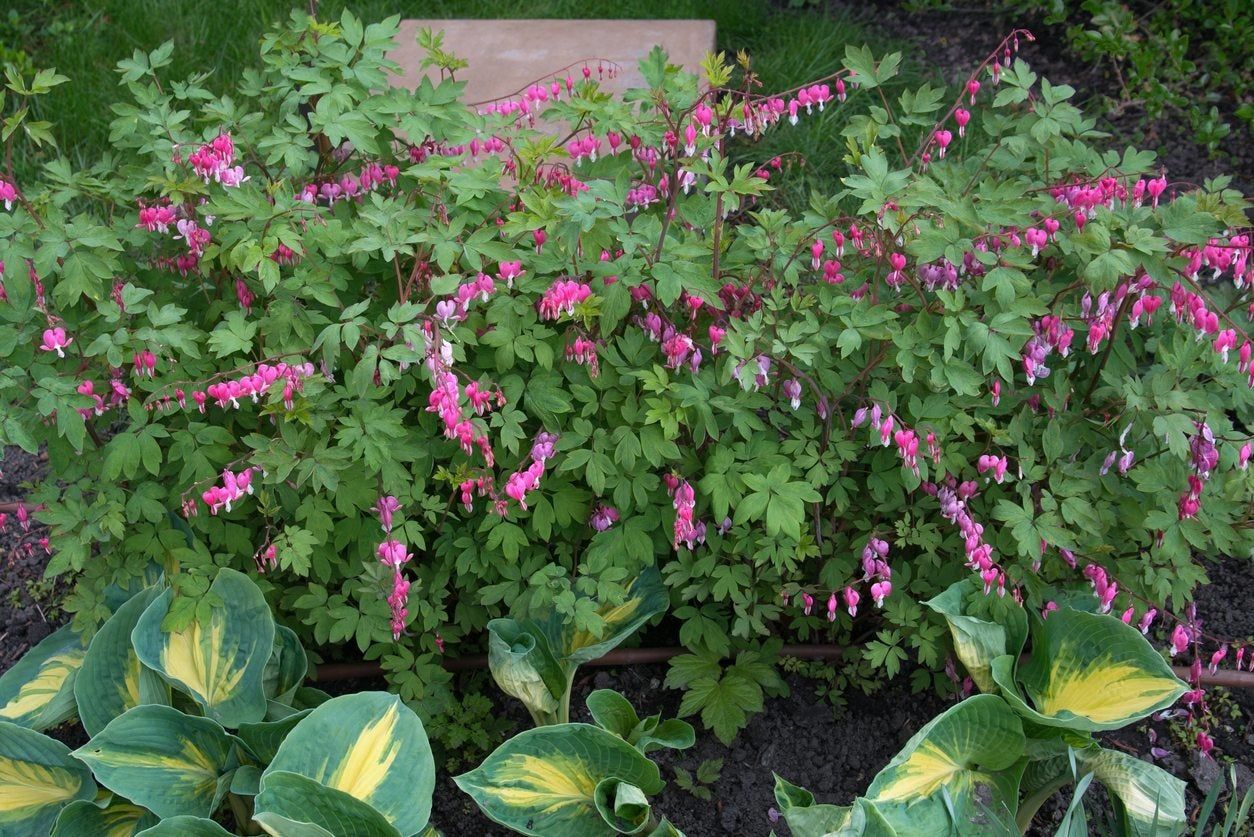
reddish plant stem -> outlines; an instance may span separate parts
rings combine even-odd
[[[615,649],[602,657],[583,664],[592,667],[623,667],[663,663],[687,651],[683,647],[665,646],[656,648]],[[343,662],[318,665],[310,679],[314,682],[326,682],[383,676],[383,669],[379,663],[370,661]],[[807,645],[785,645],[781,650],[781,656],[813,660],[838,660],[846,649],[840,645]],[[1202,684],[1240,688],[1254,688],[1254,673],[1223,670],[1215,674],[1203,673]],[[455,672],[488,668],[487,655],[473,655],[464,657],[443,657],[441,663],[444,669]],[[1172,667],[1177,675],[1187,680],[1188,667]]]

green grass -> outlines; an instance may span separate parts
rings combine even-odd
[[[110,104],[120,96],[114,65],[137,49],[150,50],[169,39],[176,43],[174,64],[164,72],[177,79],[199,72],[210,72],[209,88],[228,93],[242,69],[255,64],[259,37],[304,2],[292,0],[88,0],[54,3],[37,0],[15,0],[16,6],[0,24],[0,61],[24,50],[32,66],[53,67],[71,79],[43,99],[38,116],[53,122],[62,152],[78,163],[95,160],[107,147]],[[716,20],[718,47],[731,53],[746,50],[767,90],[786,88],[837,70],[847,44],[871,43],[878,52],[888,52],[891,46],[846,17],[815,10],[783,10],[763,0],[517,0],[471,0],[460,2],[405,2],[401,0],[321,0],[319,17],[336,18],[346,6],[367,22],[398,13],[404,17],[703,18]],[[843,169],[840,159],[844,143],[839,134],[845,119],[835,107],[821,116],[806,117],[798,127],[781,126],[752,151],[740,149],[759,161],[783,153],[798,161],[777,181],[785,204],[805,203],[809,188],[831,191]],[[23,169],[39,162],[25,159]]]

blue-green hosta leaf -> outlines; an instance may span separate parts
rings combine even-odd
[[[1017,655],[1021,651],[1027,636],[1026,614],[1021,607],[1006,607],[1003,624],[969,615],[967,604],[972,594],[978,592],[967,579],[954,584],[924,604],[943,616],[949,625],[955,653],[982,692],[996,692],[991,671],[992,659],[1008,654]]]
[[[313,710],[307,709],[292,713],[278,720],[241,724],[236,734],[257,760],[266,765],[272,761],[282,742],[296,725]]]
[[[1009,705],[997,695],[977,695],[957,704],[925,725],[873,780],[866,795],[893,828],[907,834],[947,834],[954,828],[958,834],[1004,835],[1014,824],[1025,739],[1021,722]]]
[[[1187,824],[1185,805],[1185,783],[1159,767],[1119,751],[1096,748],[1077,754],[1080,769],[1091,771],[1095,779],[1105,786],[1127,834],[1133,837],[1170,837],[1181,833]]]
[[[275,837],[401,837],[401,832],[381,813],[365,802],[343,791],[328,787],[308,777],[291,772],[267,770],[263,775],[261,792],[255,799],[254,820]]]
[[[602,818],[615,832],[622,834],[638,834],[647,827],[651,818],[651,806],[646,795],[638,787],[614,778],[602,779],[597,785],[594,794],[596,807]]]
[[[73,757],[68,747],[35,731],[7,722],[0,722],[0,837],[26,837],[48,833],[62,808],[77,800],[91,799],[96,794],[96,786],[87,767]]]
[[[540,837],[593,837],[615,833],[598,812],[596,794],[599,783],[610,778],[636,786],[647,795],[659,792],[663,785],[656,765],[617,736],[590,724],[563,724],[534,728],[511,738],[490,754],[478,768],[454,778],[459,788],[471,796],[489,818],[520,833]]]
[[[342,792],[374,808],[404,835],[420,832],[428,823],[435,780],[434,761],[422,722],[398,697],[382,692],[365,692],[334,698],[313,710],[297,724],[278,749],[265,774],[288,772],[305,776],[326,787]],[[263,778],[263,790],[270,786]]]
[[[160,626],[170,607],[172,591],[165,591],[144,611],[131,636],[139,661],[156,671],[172,685],[191,696],[209,717],[226,726],[235,727],[242,723],[262,721],[267,705],[263,685],[264,670],[273,650],[275,627],[269,607],[259,589],[245,574],[223,567],[209,589],[222,603],[212,609],[207,619],[196,618],[182,630],[174,632],[163,631]]]
[[[651,566],[639,575],[630,587],[626,597],[621,603],[599,603],[595,612],[602,622],[600,631],[576,629],[562,623],[560,616],[554,615],[545,626],[555,655],[559,660],[565,660],[576,666],[601,657],[620,644],[652,617],[665,611],[669,604],[669,595],[657,569]]]
[[[139,832],[156,824],[159,820],[153,812],[114,797],[103,807],[94,800],[78,800],[62,809],[50,837],[132,837]]]
[[[92,639],[74,686],[74,693],[79,709],[80,720],[89,735],[96,735],[113,719],[129,709],[145,703],[169,703],[168,687],[156,673],[141,663],[132,646],[131,635],[143,612],[162,591],[154,587],[140,592],[120,606]]]
[[[75,714],[74,683],[85,653],[80,637],[67,624],[51,634],[24,654],[20,660],[0,678],[0,719],[36,730],[44,730],[73,718]]]
[[[649,833],[648,837],[685,837],[685,835],[678,829],[666,818],[662,818],[657,827]]]
[[[506,693],[522,701],[538,724],[556,711],[568,686],[567,674],[552,653],[546,634],[533,623],[509,618],[497,618],[488,622],[489,640],[489,667],[498,686]]]
[[[273,651],[263,673],[263,689],[268,699],[283,704],[290,704],[298,690],[302,685],[308,670],[308,660],[304,649],[294,631],[282,625],[276,625]]]
[[[585,700],[590,714],[597,725],[631,744],[630,735],[640,721],[634,708],[628,699],[613,689],[597,689],[588,694]]]
[[[189,816],[177,816],[161,820],[158,824],[138,833],[137,837],[232,837],[231,833],[211,819]]]
[[[107,788],[163,817],[186,815],[207,817],[215,810],[226,791],[227,775],[236,765],[232,739],[218,723],[208,718],[188,716],[171,707],[151,704],[136,707],[116,718],[73,755],[89,765],[99,782]]]
[[[644,754],[663,748],[682,750],[693,746],[696,740],[695,731],[691,724],[679,719],[668,719],[661,722],[656,715],[641,721],[636,730],[632,733],[630,742]]]
[[[240,796],[255,796],[259,794],[262,774],[261,768],[250,764],[242,764],[233,771],[229,788],[231,793]]]
[[[1063,608],[1049,614],[1048,618],[1034,625],[1031,659],[1021,665],[1010,655],[993,661],[993,677],[1008,702],[1023,716],[1042,725],[1093,731],[1117,729],[1174,703],[1187,688],[1138,630],[1109,615],[1094,614]]]

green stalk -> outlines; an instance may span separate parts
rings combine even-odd
[[[557,722],[562,724],[569,723],[570,719],[570,708],[571,696],[576,669],[572,668],[569,672],[567,677],[567,681],[562,700]]]
[[[1071,782],[1070,774],[1064,774],[1036,791],[1021,802],[1016,819],[1016,824],[1022,834],[1026,834],[1034,817],[1042,805],[1056,793]]]

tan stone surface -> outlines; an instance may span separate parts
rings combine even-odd
[[[417,33],[424,27],[445,31],[444,49],[470,62],[468,68],[458,72],[457,77],[467,83],[465,101],[472,103],[513,95],[533,81],[548,79],[561,68],[587,60],[595,68],[597,58],[617,63],[622,70],[614,79],[602,82],[604,88],[616,92],[645,85],[635,66],[657,44],[668,52],[670,61],[696,73],[705,54],[714,48],[715,22],[706,20],[403,20],[397,46],[388,56],[403,68],[402,75],[391,80],[395,86],[414,87],[420,78],[423,53],[416,43]]]

